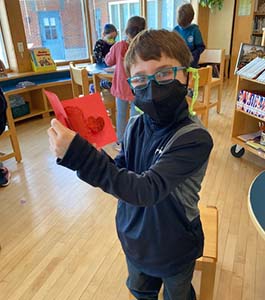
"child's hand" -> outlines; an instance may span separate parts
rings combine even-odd
[[[69,146],[76,134],[75,132],[67,128],[63,125],[56,119],[52,119],[51,122],[51,126],[47,131],[49,138],[50,149],[53,154],[57,157],[61,159],[62,159],[66,152]]]

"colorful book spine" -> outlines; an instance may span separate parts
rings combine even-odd
[[[238,110],[241,110],[247,113],[258,117],[262,119],[265,119],[265,96],[260,95],[253,92],[248,91],[244,90],[240,90],[239,92],[236,106]]]

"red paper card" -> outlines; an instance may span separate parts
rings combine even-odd
[[[110,143],[117,141],[116,134],[110,119],[107,114],[107,112],[101,97],[98,93],[85,96],[68,100],[60,101],[56,95],[50,92],[44,91],[49,100],[54,110],[57,119],[63,124],[67,127],[77,132],[84,138],[92,144],[96,144],[97,147],[100,148]],[[55,95],[57,99],[56,101],[54,95]]]
[[[70,125],[68,117],[65,111],[61,102],[57,96],[57,95],[51,92],[45,90],[44,92],[46,95],[53,109],[57,119],[66,127],[72,129]]]

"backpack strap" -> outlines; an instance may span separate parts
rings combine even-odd
[[[197,129],[202,129],[206,130],[197,116],[193,116],[189,118],[194,122],[181,128],[172,136],[163,149],[161,153],[161,155],[171,147],[172,145],[178,138],[187,133]]]

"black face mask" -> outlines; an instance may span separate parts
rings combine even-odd
[[[164,85],[160,85],[152,80],[148,83],[147,87],[141,90],[135,90],[135,99],[134,104],[138,107],[145,113],[149,115],[155,122],[162,125],[166,125],[172,123],[176,118],[176,116],[180,107],[183,107],[183,102],[186,102],[185,97],[187,93],[187,87],[183,84],[176,80],[168,84]]]

